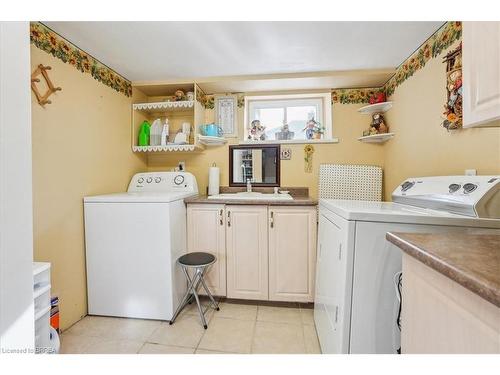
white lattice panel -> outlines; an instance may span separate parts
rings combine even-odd
[[[319,176],[319,198],[359,200],[380,201],[382,197],[382,168],[377,166],[353,165],[320,164]]]

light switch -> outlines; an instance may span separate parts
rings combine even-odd
[[[473,176],[477,175],[477,173],[476,169],[466,169],[465,171],[465,175],[468,176]]]

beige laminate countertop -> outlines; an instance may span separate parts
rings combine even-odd
[[[317,201],[309,197],[300,196],[296,197],[292,200],[281,201],[271,200],[261,200],[263,199],[255,200],[243,199],[239,200],[233,199],[210,199],[206,196],[195,196],[193,197],[185,198],[184,201],[187,204],[217,204],[240,205],[262,205],[285,206],[313,206],[317,205]]]
[[[309,195],[308,187],[283,187],[279,189],[288,191],[293,198],[293,200],[280,201],[272,200],[261,200],[263,199],[256,200],[244,199],[240,200],[232,199],[209,199],[207,195],[202,195],[185,198],[184,201],[187,204],[192,203],[203,204],[217,204],[240,205],[262,205],[285,206],[313,206],[317,205],[317,200],[312,199]],[[220,186],[220,193],[234,193],[246,191],[246,188],[242,187],[236,187]],[[266,193],[273,193],[273,187],[254,187],[252,191]]]
[[[394,233],[388,232],[386,236],[387,240],[400,248],[407,254],[458,283],[496,306],[500,308],[500,235],[477,235],[448,233],[433,234],[411,233]]]

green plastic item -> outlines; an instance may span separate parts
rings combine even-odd
[[[143,121],[140,128],[139,132],[138,141],[138,145],[141,146],[148,146],[150,142],[150,123],[147,121]]]

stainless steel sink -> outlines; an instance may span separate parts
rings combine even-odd
[[[239,192],[237,193],[226,193],[215,195],[209,196],[208,199],[231,200],[253,200],[274,201],[285,201],[294,200],[290,194],[275,194],[271,193],[251,192]]]

